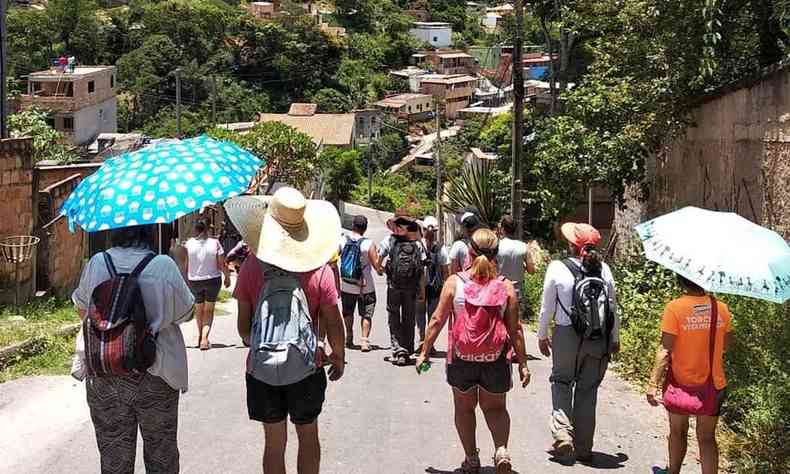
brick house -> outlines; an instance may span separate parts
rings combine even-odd
[[[423,64],[429,65],[433,72],[437,74],[465,74],[474,75],[478,73],[480,69],[477,59],[473,56],[463,51],[455,50],[436,50],[434,51],[422,51],[414,55],[415,60],[419,60]]]
[[[433,110],[433,96],[426,94],[407,93],[389,96],[375,104],[375,106],[386,113],[394,115],[399,119],[403,119],[409,121],[420,121],[429,119]]]
[[[54,69],[29,74],[27,93],[20,96],[20,108],[24,109],[35,106],[52,113],[52,126],[62,133],[76,145],[86,145],[92,143],[100,133],[107,132],[113,133],[117,131],[117,104],[114,66],[82,66],[74,68],[73,72]]]
[[[431,95],[441,102],[444,106],[445,110],[445,114],[448,119],[454,119],[458,116],[458,111],[465,108],[469,105],[478,81],[476,77],[465,75],[429,75],[421,77],[421,93]]]

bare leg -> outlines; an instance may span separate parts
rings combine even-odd
[[[287,441],[287,425],[285,420],[279,423],[264,423],[265,442],[263,458],[263,474],[286,474],[285,463],[285,453]]]
[[[455,423],[458,434],[467,458],[477,454],[476,437],[476,417],[475,412],[478,401],[478,389],[475,387],[466,392],[461,392],[460,390],[453,388],[455,419]]]
[[[211,329],[213,324],[215,304],[214,302],[206,302],[204,307],[203,316],[203,321],[204,325],[203,327],[202,336],[208,345],[209,342],[209,337]]]
[[[510,428],[510,417],[506,407],[506,394],[491,394],[480,388],[479,393],[479,403],[492,436],[495,448],[503,447],[507,447],[509,438]]]
[[[345,341],[347,346],[353,345],[353,324],[354,318],[353,313],[349,315],[343,315],[345,325],[346,333]]]
[[[696,430],[699,447],[702,466],[702,474],[718,474],[719,452],[716,437],[716,430],[718,417],[706,416],[698,416],[696,419]]]
[[[368,339],[370,335],[372,326],[372,322],[371,318],[370,318],[365,317],[361,318],[361,323],[362,337],[366,339]]]
[[[321,455],[317,421],[304,425],[295,425],[299,442],[297,466],[297,470],[298,474],[318,474],[320,469],[320,459]]]
[[[680,474],[682,466],[687,450],[687,440],[689,425],[689,420],[688,416],[669,413],[670,432],[669,439],[669,463],[668,474]]]
[[[203,333],[204,319],[203,315],[204,313],[205,303],[195,304],[195,320],[197,325],[198,333],[198,338],[196,346],[200,346],[203,339]]]

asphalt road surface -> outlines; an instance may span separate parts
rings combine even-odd
[[[322,447],[322,473],[433,474],[453,473],[464,457],[454,428],[451,395],[444,379],[444,362],[437,358],[429,373],[418,376],[413,367],[398,368],[385,361],[389,337],[386,322],[384,280],[377,280],[378,298],[371,341],[381,349],[366,353],[348,350],[345,377],[330,385],[320,424]],[[653,466],[665,464],[664,412],[649,408],[641,396],[609,371],[600,391],[594,466],[560,466],[547,451],[550,446],[549,417],[551,408],[548,378],[551,364],[539,354],[534,334],[527,337],[527,348],[531,355],[532,383],[525,389],[515,388],[507,398],[513,426],[509,445],[516,473],[577,473],[605,471],[628,473],[652,473]],[[179,436],[182,473],[259,473],[264,436],[260,425],[247,419],[244,384],[244,350],[235,330],[235,302],[231,300],[220,307],[212,335],[213,349],[205,352],[189,348],[190,390],[181,397]],[[68,377],[29,377],[0,385],[0,473],[96,473],[99,465],[94,433],[86,405],[83,384]],[[485,473],[492,473],[493,445],[481,413],[478,414],[478,440]],[[368,236],[378,241],[386,235],[384,224],[388,214],[348,206],[347,212],[368,214],[370,225]],[[290,472],[295,472],[296,436],[292,428],[287,456]],[[183,326],[188,346],[194,346],[197,332],[193,322]],[[137,472],[143,473],[142,442],[138,442]],[[447,338],[442,335],[437,348],[442,352]],[[698,471],[694,462],[689,471]]]

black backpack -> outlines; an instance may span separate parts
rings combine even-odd
[[[614,313],[609,305],[610,297],[607,284],[603,279],[600,265],[597,269],[591,269],[577,263],[571,259],[565,259],[561,261],[572,274],[574,278],[572,305],[570,309],[564,307],[558,298],[558,303],[570,318],[575,331],[584,339],[591,340],[598,340],[605,337],[608,343],[614,322]]]
[[[420,258],[420,242],[403,240],[393,237],[391,244],[387,266],[387,274],[390,285],[395,288],[404,289],[413,289],[418,287],[422,272],[423,263]]]
[[[441,247],[435,242],[431,249],[428,250],[429,256],[429,260],[427,266],[426,290],[433,296],[438,296],[441,292],[444,283],[440,265],[438,261]]]

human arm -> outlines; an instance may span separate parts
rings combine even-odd
[[[375,243],[371,243],[370,247],[368,250],[368,260],[373,268],[378,274],[382,274],[380,257],[379,256],[378,249]]]
[[[620,318],[617,303],[617,292],[613,276],[612,277],[611,270],[606,266],[607,277],[607,281],[609,300],[609,307],[613,314],[613,325],[611,333],[611,341],[609,351],[612,354],[617,354],[620,350],[620,339],[619,335],[620,325]]]
[[[428,360],[428,355],[431,351],[451,312],[456,284],[456,276],[452,275],[444,283],[437,306],[427,326],[425,338],[420,355],[418,356],[416,365],[418,369],[422,363]]]
[[[536,270],[536,266],[529,250],[528,246],[524,256],[524,269],[526,273],[533,274]]]
[[[384,273],[386,261],[390,250],[391,238],[387,238],[382,241],[378,247],[375,262],[374,268],[379,275],[383,275]]]
[[[250,302],[242,299],[237,299],[237,331],[245,346],[250,346],[251,325],[253,313],[253,309]]]
[[[336,301],[334,304],[322,304],[319,309],[319,325],[324,328],[327,337],[327,341],[331,349],[331,353],[328,357],[332,367],[329,370],[329,379],[335,381],[339,379],[343,376],[345,363],[345,330],[342,317]]]
[[[650,382],[646,395],[648,403],[652,406],[658,406],[659,402],[656,397],[658,392],[663,385],[666,374],[671,358],[671,353],[674,347],[676,336],[662,331],[662,338],[656,353],[654,366],[651,373]]]
[[[556,312],[557,306],[557,291],[556,282],[554,276],[557,264],[562,265],[558,262],[552,262],[547,269],[546,275],[544,279],[543,295],[538,324],[538,330],[537,334],[540,352],[548,358],[551,354],[551,343],[549,337],[549,325]]]
[[[508,302],[505,317],[505,322],[509,337],[515,353],[519,366],[519,376],[524,388],[530,383],[530,372],[527,365],[527,355],[525,345],[523,329],[519,316],[519,309],[518,300],[512,282],[506,282],[508,295]]]

